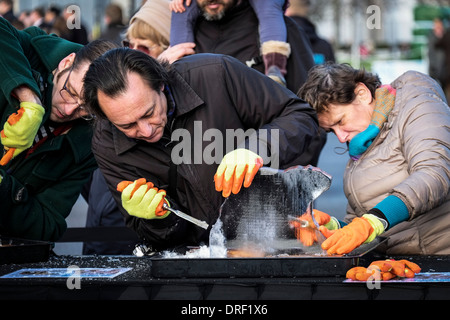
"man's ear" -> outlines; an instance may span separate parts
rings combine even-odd
[[[73,64],[76,54],[74,53],[69,54],[69,55],[62,59],[58,65],[58,70],[64,70],[68,68],[73,65]]]

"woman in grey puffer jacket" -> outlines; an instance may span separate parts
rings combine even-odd
[[[418,72],[408,71],[388,86],[382,86],[377,76],[361,70],[356,70],[346,65],[325,65],[313,69],[305,86],[299,91],[299,95],[311,104],[318,113],[320,126],[335,133],[341,142],[349,144],[350,159],[344,175],[344,189],[348,202],[347,214],[344,220],[348,225],[334,232],[320,228],[329,237],[322,246],[330,253],[341,253],[370,240],[381,234],[389,238],[379,249],[388,254],[425,254],[429,255],[450,254],[450,111],[441,88],[432,78]]]

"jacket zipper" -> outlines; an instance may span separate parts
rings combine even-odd
[[[357,168],[358,164],[365,156],[370,150],[374,148],[375,142],[379,139],[380,139],[381,134],[385,132],[386,130],[386,124],[388,123],[384,123],[383,126],[378,135],[373,141],[372,143],[368,148],[361,156],[357,161],[353,161],[353,162],[350,168],[349,179],[350,190],[350,194],[353,194],[357,208],[358,210],[362,212],[366,212],[358,198],[360,197],[356,197],[355,188],[354,189],[353,178],[353,173],[356,168]]]

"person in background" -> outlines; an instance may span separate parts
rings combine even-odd
[[[285,0],[275,0],[263,1],[249,0],[250,3],[258,18],[259,24],[259,36],[261,45],[260,50],[264,62],[266,75],[282,85],[286,86],[285,76],[287,71],[286,66],[291,50],[290,44],[286,42],[287,38],[287,31],[283,16],[287,4]],[[195,41],[193,32],[196,21],[200,13],[196,0],[172,0],[171,5],[172,15],[170,44],[175,45],[181,43],[191,43]],[[218,6],[213,1],[210,6]],[[205,16],[207,20],[210,16]]]
[[[122,43],[123,33],[125,33],[126,28],[123,22],[123,16],[122,9],[119,5],[115,4],[111,4],[106,7],[104,18],[105,25],[105,29],[99,37],[99,39],[106,40],[116,43],[119,47]]]
[[[71,9],[70,5],[64,7],[62,12],[62,16],[65,22],[67,29],[67,34],[65,38],[70,41],[80,44],[85,45],[89,42],[89,34],[86,28],[82,22],[78,25],[74,25],[74,20],[82,18],[75,16],[77,12]]]
[[[259,32],[259,22],[253,9],[248,1],[232,0],[211,1],[207,0],[196,0],[197,5],[201,12],[201,16],[197,20],[194,30],[196,53],[212,53],[229,55],[237,59],[246,65],[265,74],[265,68],[260,49]],[[308,71],[314,64],[313,53],[305,32],[291,19],[285,15],[284,19],[287,32],[287,40],[291,48],[291,53],[287,61],[285,78],[286,88],[296,93],[306,80]],[[320,153],[315,152],[324,147],[326,140],[326,135],[322,129],[312,138],[310,158],[304,157],[302,165],[317,165]]]
[[[440,81],[445,93],[448,104],[450,100],[450,29],[446,29],[444,33],[440,39],[436,42],[435,47],[443,51],[444,55],[444,62],[441,68]]]
[[[30,20],[30,11],[26,10],[25,10],[21,12],[18,18],[18,19],[22,24],[23,27],[21,29],[17,28],[20,30],[22,30],[26,28],[31,26],[32,24]],[[13,22],[12,25],[14,25]]]
[[[32,26],[35,26],[41,29],[47,33],[47,34],[51,32],[51,25],[46,22],[45,19],[45,11],[43,7],[38,7],[31,10],[30,15],[30,21]]]
[[[340,142],[348,144],[350,159],[344,175],[344,191],[348,201],[347,215],[344,222],[349,224],[339,228],[339,222],[328,228],[319,227],[327,238],[321,246],[330,254],[344,254],[380,235],[389,238],[377,249],[391,255],[429,255],[450,253],[450,238],[447,233],[450,227],[450,111],[441,87],[429,76],[413,71],[406,72],[389,85],[382,85],[378,76],[363,70],[356,70],[345,64],[326,64],[313,67],[304,86],[299,90],[298,95],[310,104],[317,111],[320,126],[336,135]]]
[[[61,10],[59,7],[52,5],[45,10],[44,20],[45,22],[48,26],[53,26],[57,18],[61,17]]]
[[[436,18],[433,22],[433,28],[428,36],[428,60],[429,64],[428,69],[428,74],[439,83],[441,84],[443,71],[444,59],[445,58],[444,53],[442,49],[436,47],[437,42],[442,38],[445,32],[444,22],[440,18]]]
[[[4,153],[0,160],[0,233],[4,236],[37,240],[56,241],[62,236],[66,229],[66,219],[79,196],[81,189],[97,165],[91,150],[92,125],[87,119],[93,119],[85,108],[81,97],[83,78],[90,62],[112,47],[105,43],[97,42],[85,47],[51,35],[36,27],[32,27],[20,32],[4,19],[0,19],[0,56],[1,92],[0,107],[1,149]]]
[[[184,43],[169,47],[170,45],[170,36],[171,14],[169,6],[170,0],[148,0],[130,20],[123,44],[126,47],[139,50],[153,57],[166,60],[172,62],[186,55],[194,54],[195,43]]]
[[[261,73],[251,69],[234,58],[226,55],[198,54],[188,56],[169,64],[166,60],[161,63],[140,51],[121,48],[112,50],[96,60],[86,75],[84,96],[97,120],[93,142],[93,150],[100,168],[129,227],[133,230],[155,250],[188,244],[198,244],[208,241],[208,232],[184,220],[162,208],[163,203],[187,213],[212,225],[216,220],[225,197],[238,193],[242,185],[248,187],[256,173],[263,164],[278,163],[281,169],[303,162],[302,158],[318,128],[317,120],[311,107],[290,91],[276,83]],[[249,131],[251,135],[229,141],[219,141],[214,153],[215,160],[209,158],[207,147],[211,141],[188,144],[182,152],[176,150],[184,145],[176,135],[182,132],[193,139],[197,136],[202,137],[213,130],[222,132],[225,138],[225,131],[231,129]],[[189,155],[203,155],[201,161],[189,160]],[[260,141],[259,148],[254,144],[249,143],[252,137]],[[277,142],[263,137],[278,136]],[[261,153],[269,155],[265,160]]]
[[[12,24],[14,24],[18,19],[15,15],[13,11],[13,7],[14,3],[13,0],[0,0],[0,16],[7,20],[8,21]]]
[[[317,34],[315,25],[312,23],[308,17],[311,4],[309,0],[289,0],[289,5],[286,10],[285,14],[294,20],[306,33],[308,37],[311,44],[314,55],[314,60],[316,64],[321,64],[327,62],[336,62],[333,48],[329,42],[322,38]]]
[[[243,63],[265,74],[265,68],[260,49],[259,28],[259,22],[254,10],[248,1],[234,0],[211,1],[207,0],[196,0],[197,5],[202,14],[197,19],[194,29],[194,34],[197,53],[216,53],[229,55],[235,57]],[[304,32],[289,17],[284,17],[287,34],[287,41],[292,49],[286,65],[286,87],[295,93],[306,80],[308,70],[314,65],[311,46]]]

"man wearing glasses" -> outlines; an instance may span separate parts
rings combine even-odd
[[[81,96],[84,75],[92,61],[106,51],[114,47],[112,43],[96,41],[84,47],[57,37],[48,35],[39,29],[32,27],[20,32],[4,19],[0,18],[0,75],[0,127],[1,131],[0,158],[0,234],[4,236],[40,240],[55,241],[60,238],[67,228],[65,220],[77,199],[83,186],[96,166],[96,162],[91,152],[92,124],[86,120],[93,119],[85,109]]]

